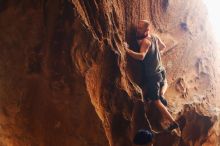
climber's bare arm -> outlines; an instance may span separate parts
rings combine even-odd
[[[145,56],[147,53],[149,49],[150,43],[150,41],[146,39],[144,39],[141,44],[140,51],[141,52],[135,52],[128,48],[125,48],[126,52],[132,57],[135,59],[140,60],[144,60]]]
[[[159,50],[164,53],[165,51],[166,53],[166,46],[162,40],[158,37],[158,40]]]

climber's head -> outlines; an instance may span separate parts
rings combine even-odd
[[[137,37],[138,36],[143,36],[148,35],[149,31],[150,23],[146,20],[140,20],[137,25],[136,28]]]

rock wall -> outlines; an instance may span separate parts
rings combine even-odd
[[[182,133],[181,137],[174,133],[158,135],[155,139],[154,146],[169,146],[173,145],[184,146],[214,146],[219,144],[219,112],[216,98],[220,95],[216,92],[217,86],[215,78],[217,73],[214,67],[218,65],[215,60],[216,46],[212,38],[207,21],[207,13],[202,1],[162,0],[144,0],[140,1],[128,0],[121,1],[117,0],[108,1],[92,0],[43,0],[23,1],[1,0],[0,5],[0,44],[1,48],[0,59],[0,146],[7,146],[101,146],[131,146],[133,136],[138,128],[149,128],[148,119],[154,129],[161,129],[164,123],[160,124],[161,119],[157,110],[153,108],[146,118],[144,112],[144,105],[141,101],[142,95],[140,86],[141,80],[141,66],[139,62],[127,56],[122,45],[123,40],[128,41],[130,46],[136,51],[138,50],[134,34],[134,25],[141,19],[147,19],[151,21],[153,30],[166,44],[170,51],[162,56],[163,61],[167,71],[169,86],[166,96],[169,103],[169,109],[173,116],[179,120]]]

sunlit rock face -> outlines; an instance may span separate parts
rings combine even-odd
[[[133,137],[138,128],[149,128],[148,119],[153,129],[161,130],[164,124],[160,114],[153,106],[149,105],[148,117],[145,116],[144,107],[140,85],[142,80],[141,63],[127,56],[122,45],[122,41],[127,41],[133,50],[138,51],[138,47],[135,40],[134,25],[141,19],[151,20],[153,32],[160,36],[170,50],[162,56],[163,62],[166,69],[169,86],[166,96],[169,103],[168,109],[180,124],[181,135],[174,133],[161,134],[155,137],[154,146],[213,146],[218,145],[219,132],[219,112],[216,101],[218,96],[216,79],[217,75],[215,57],[216,49],[207,21],[207,13],[202,1],[162,0],[144,0],[140,1],[126,0],[101,1],[97,0],[60,0],[22,1],[2,0],[0,4],[0,43],[1,47],[0,60],[0,146],[108,146],[132,146]]]

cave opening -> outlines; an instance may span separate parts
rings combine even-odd
[[[220,44],[220,27],[219,29],[220,23],[220,8],[219,10],[220,1],[216,0],[203,0],[206,6],[208,13],[208,18],[211,24],[212,29],[215,36],[216,41]]]

